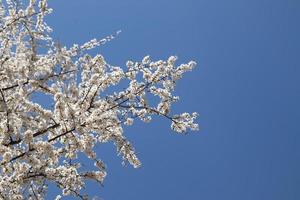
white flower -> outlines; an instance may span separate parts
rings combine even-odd
[[[62,196],[61,195],[57,195],[55,199],[56,200],[61,200],[62,198]]]
[[[131,118],[127,118],[125,122],[124,123],[124,124],[129,126],[133,124],[134,120]]]
[[[174,65],[177,59],[177,57],[175,56],[170,56],[168,59],[168,64],[173,65]]]
[[[10,161],[10,160],[12,157],[12,155],[10,151],[8,151],[4,153],[3,156],[3,161],[6,162]]]
[[[132,68],[134,66],[134,62],[130,61],[127,61],[126,65],[128,68]]]
[[[148,56],[145,56],[142,61],[142,64],[146,65],[150,63],[151,62],[149,54]]]
[[[28,144],[31,142],[32,142],[33,138],[33,134],[31,130],[27,130],[24,134],[24,141],[27,145]]]

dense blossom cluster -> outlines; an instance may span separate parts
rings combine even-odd
[[[198,130],[198,125],[194,123],[197,113],[185,113],[177,115],[170,115],[170,108],[172,103],[180,99],[172,94],[176,81],[181,78],[184,73],[193,69],[197,63],[192,61],[186,64],[175,66],[176,57],[172,56],[166,61],[152,61],[148,55],[140,62],[127,61],[125,68],[113,66],[107,63],[102,55],[91,56],[85,52],[114,38],[114,35],[100,40],[94,39],[82,45],[74,45],[69,48],[58,45],[50,36],[52,30],[44,21],[44,17],[51,12],[46,0],[30,0],[27,7],[15,0],[7,0],[1,3],[0,12],[0,157],[0,199],[44,199],[47,191],[47,184],[53,184],[62,190],[61,195],[73,195],[82,199],[88,198],[82,193],[86,180],[94,180],[101,184],[106,175],[105,164],[98,158],[94,149],[95,145],[111,141],[115,144],[119,155],[134,167],[139,167],[141,164],[136,155],[134,149],[123,134],[123,127],[132,125],[137,118],[148,123],[154,115],[162,116],[171,122],[171,128],[178,133],[185,133],[189,130]],[[47,109],[32,100],[35,93],[43,93],[53,100],[54,104],[51,109]],[[93,162],[95,166],[82,166],[78,157],[78,153],[83,153]],[[124,90],[109,94],[108,88],[121,83],[128,84]]]

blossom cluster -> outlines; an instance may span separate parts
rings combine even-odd
[[[122,157],[124,162],[136,167],[141,165],[134,148],[124,135],[124,127],[133,125],[136,119],[149,123],[153,116],[160,116],[170,121],[172,129],[179,133],[186,133],[190,130],[197,130],[198,126],[195,122],[198,113],[171,115],[171,105],[180,99],[173,94],[176,83],[184,73],[193,69],[196,64],[193,60],[186,64],[176,65],[177,57],[173,56],[166,60],[152,61],[149,55],[138,62],[128,61],[125,67],[111,66],[102,55],[90,56],[87,51],[105,43],[117,35],[112,35],[100,40],[94,39],[82,45],[75,44],[69,48],[57,44],[51,37],[52,29],[44,22],[44,17],[53,11],[48,7],[47,0],[30,0],[28,5],[23,5],[22,1],[6,0],[0,7],[0,158],[0,199],[42,199],[46,197],[48,184],[53,184],[62,190],[57,199],[67,195],[72,195],[81,199],[88,199],[87,195],[82,193],[87,180],[94,180],[101,185],[106,175],[106,166],[97,155],[95,146],[111,141],[115,144],[118,155]],[[42,93],[53,101],[53,106],[48,109],[33,100],[36,93]],[[128,84],[125,89],[109,93],[107,88],[118,85],[122,82]],[[95,164],[90,166],[83,165],[80,161],[79,154],[83,154]]]

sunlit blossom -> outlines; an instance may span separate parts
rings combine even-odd
[[[198,130],[198,126],[195,122],[198,113],[185,113],[173,115],[171,107],[180,98],[174,94],[175,83],[186,72],[191,70],[196,66],[196,62],[192,61],[186,64],[177,65],[177,56],[171,56],[166,60],[153,61],[150,56],[146,56],[140,61],[128,61],[124,67],[118,67],[107,63],[102,55],[92,56],[88,54],[89,50],[104,44],[117,36],[119,32],[102,39],[93,39],[81,45],[75,44],[69,48],[56,43],[51,36],[52,29],[45,23],[44,19],[47,14],[51,13],[52,9],[48,7],[47,0],[30,0],[27,6],[22,7],[9,0],[0,5],[0,143],[0,199],[44,199],[47,193],[47,183],[56,185],[61,191],[60,195],[56,196],[56,200],[62,199],[62,195],[71,195],[84,199],[88,198],[81,193],[87,180],[93,180],[102,185],[107,173],[105,165],[98,156],[95,147],[101,143],[110,142],[114,143],[117,153],[123,160],[124,165],[128,163],[136,168],[142,165],[135,150],[124,134],[124,126],[131,126],[138,120],[145,122],[150,122],[153,116],[159,116],[170,122],[172,129],[177,132],[186,134],[189,130]],[[54,102],[47,109],[34,101],[34,95],[39,93],[45,95]],[[118,85],[122,81],[129,84],[123,88],[109,94],[108,88],[114,85]],[[92,165],[80,163],[77,155],[84,155],[91,160]],[[153,98],[158,99],[154,106]]]

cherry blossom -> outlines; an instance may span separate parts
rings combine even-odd
[[[15,0],[8,0],[1,2],[0,13],[0,156],[0,198],[17,200],[22,199],[42,199],[46,197],[48,185],[53,184],[60,188],[62,192],[55,198],[60,200],[63,196],[72,195],[81,199],[89,198],[83,191],[87,180],[93,180],[97,183],[102,184],[107,172],[104,162],[96,155],[95,146],[111,141],[115,144],[117,153],[122,157],[124,163],[128,163],[136,168],[141,165],[134,148],[124,134],[124,127],[133,125],[137,119],[149,123],[154,116],[160,116],[169,121],[173,130],[178,133],[184,134],[191,130],[198,130],[198,126],[195,122],[198,113],[171,114],[171,105],[180,99],[173,94],[176,83],[186,71],[191,71],[197,64],[193,61],[186,64],[177,65],[177,56],[171,56],[165,61],[161,60],[153,61],[150,56],[146,56],[140,61],[128,61],[124,67],[119,67],[109,64],[102,55],[91,56],[88,51],[113,39],[120,32],[102,39],[93,39],[81,45],[75,44],[69,48],[56,43],[51,36],[52,30],[44,20],[45,16],[51,13],[52,9],[48,7],[47,0],[29,0],[28,5]],[[37,93],[43,93],[53,100],[54,104],[48,109],[35,102],[33,96]],[[124,90],[108,94],[107,89],[112,86],[118,85],[121,81],[129,84]],[[82,153],[95,164],[88,166],[83,166],[77,156]]]

